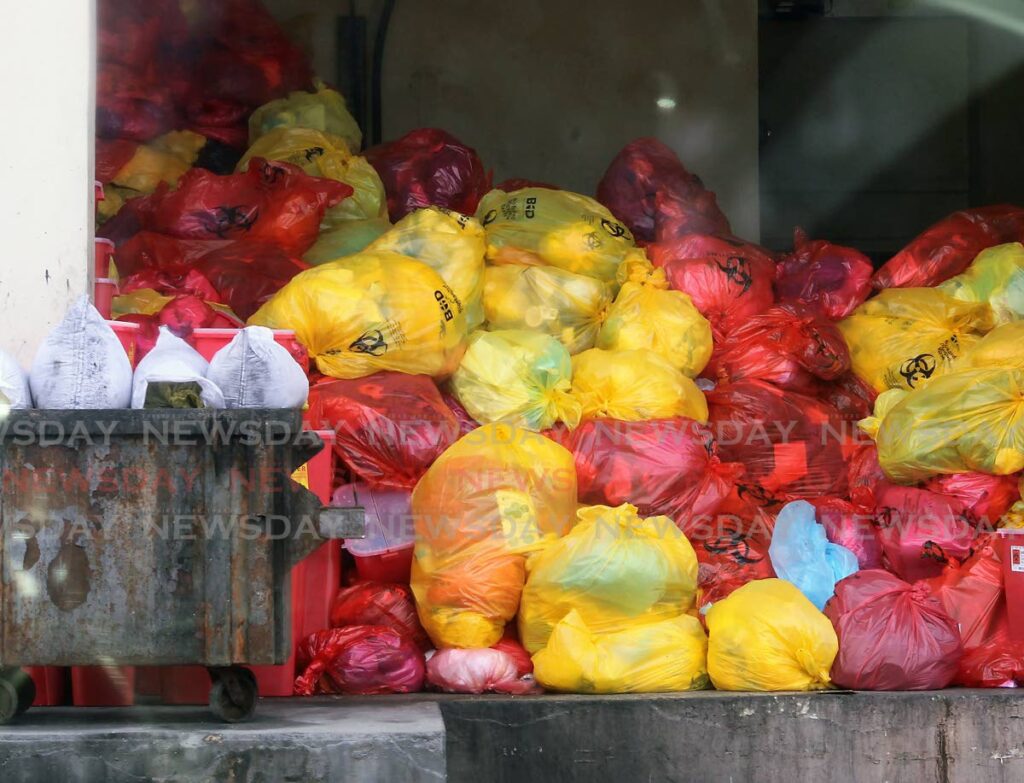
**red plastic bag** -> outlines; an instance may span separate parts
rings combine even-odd
[[[213,240],[179,239],[164,234],[148,231],[141,231],[127,238],[122,237],[116,249],[116,264],[118,272],[122,277],[134,275],[145,270],[161,270],[181,274],[187,273],[191,269],[208,253],[231,244],[231,240]],[[103,226],[103,235],[116,240],[116,231],[109,231],[110,223],[117,221],[117,217]]]
[[[334,628],[363,625],[384,626],[395,630],[411,639],[421,650],[426,651],[433,647],[420,623],[411,590],[407,585],[376,582],[360,582],[339,591],[332,604],[330,614],[330,625]]]
[[[335,380],[313,386],[309,398],[310,415],[337,431],[336,452],[355,474],[372,485],[411,489],[439,455],[459,437],[459,422],[445,403],[430,377],[393,372],[379,372],[361,379]]]
[[[879,465],[877,448],[873,442],[860,445],[853,449],[849,459],[848,468],[848,483],[850,500],[858,507],[869,509],[874,509],[877,501],[876,495],[879,487],[889,481]]]
[[[274,244],[242,240],[211,250],[196,264],[196,269],[208,279],[223,301],[242,319],[246,320],[298,273],[310,266]]]
[[[799,228],[794,231],[794,251],[780,259],[775,286],[777,301],[784,303],[800,304],[832,320],[838,320],[851,314],[871,293],[871,277],[874,270],[870,259],[856,249],[833,244],[824,240],[810,240],[805,232]]]
[[[519,677],[533,673],[533,663],[529,652],[523,647],[518,638],[514,624],[510,624],[506,629],[502,638],[492,646],[492,649],[499,650],[509,655],[515,663]]]
[[[657,243],[648,248],[648,256],[655,266],[663,268],[671,288],[688,294],[694,305],[711,323],[717,337],[745,324],[749,318],[771,307],[774,302],[775,261],[769,251],[735,238],[696,234],[669,243]]]
[[[732,513],[721,513],[709,524],[695,526],[686,532],[698,559],[699,609],[723,599],[736,589],[753,580],[775,577],[769,556],[769,548],[773,525],[770,517],[758,510],[746,519]]]
[[[692,419],[678,418],[628,422],[608,419],[587,420],[571,433],[563,429],[549,434],[574,454],[579,500],[583,504],[615,507],[627,502],[635,505],[642,517],[668,515],[685,531],[693,520],[710,519],[731,491],[743,468],[735,463],[723,464],[716,454],[716,447],[710,430]]]
[[[850,426],[833,407],[822,401],[755,380],[738,382],[718,387],[706,393],[709,410],[709,424],[718,443],[718,455],[724,461],[742,463],[746,469],[745,485],[755,485],[761,491],[747,492],[752,498],[763,500],[762,505],[773,506],[789,500],[818,497],[823,495],[844,496],[848,485],[845,455]]]
[[[317,694],[352,694],[365,695],[415,692],[422,689],[425,673],[425,663],[423,653],[410,638],[392,628],[381,626],[364,625],[329,629],[316,632],[301,642],[297,649],[297,663],[302,674],[295,679],[295,695],[306,696]]]
[[[144,71],[160,59],[166,60],[177,49],[186,44],[189,35],[188,24],[177,0],[148,0],[142,4],[136,0],[102,0],[97,5],[97,58],[102,66],[107,63],[117,63]]]
[[[139,146],[137,142],[121,139],[109,139],[97,138],[95,152],[95,167],[94,176],[97,181],[104,185],[108,184],[134,156]]]
[[[119,242],[142,230],[159,232],[175,238],[203,240],[243,239],[272,243],[299,257],[315,242],[325,209],[335,205],[354,192],[348,184],[328,179],[311,177],[292,164],[253,159],[247,171],[230,175],[217,175],[202,169],[191,169],[181,178],[173,191],[163,184],[151,195],[130,200],[108,224],[105,234]]]
[[[432,205],[444,207],[466,215],[474,215],[480,198],[490,190],[490,178],[475,150],[465,145],[449,133],[435,128],[419,128],[398,139],[366,150],[364,155],[380,176],[386,191],[390,218],[393,223],[418,208]]]
[[[878,393],[870,386],[850,371],[836,379],[818,384],[818,390],[815,396],[827,402],[838,410],[848,421],[855,422],[872,415],[874,403]]]
[[[702,375],[721,383],[750,379],[767,381],[785,389],[814,394],[820,380],[835,380],[850,370],[850,356],[845,340],[833,323],[804,309],[789,305],[778,305],[748,319],[744,325],[735,327],[715,342],[712,356]]]
[[[965,516],[963,505],[954,498],[914,487],[899,486],[883,481],[876,490],[875,518],[885,567],[910,583],[939,575],[950,559],[963,560],[969,554],[975,531]]]
[[[872,278],[872,284],[877,289],[900,287],[933,287],[964,271],[982,250],[1002,243],[1024,240],[1024,209],[1011,205],[995,205],[955,212],[925,230],[878,270]]]
[[[717,205],[715,194],[705,188],[699,177],[689,172],[671,149],[656,138],[637,138],[626,145],[612,161],[598,185],[596,198],[629,228],[638,244],[642,246],[652,242],[673,240],[687,234],[730,233],[729,222]]]
[[[104,63],[97,69],[96,86],[96,136],[108,138],[118,138],[141,142],[147,141],[173,129],[177,114],[172,93],[162,85],[149,79],[147,75],[130,67],[114,63]]]
[[[824,612],[835,628],[839,641],[839,652],[832,665],[831,680],[840,687],[862,690],[930,690],[945,688],[954,678],[963,649],[956,624],[923,585],[912,586],[886,571],[873,569],[860,571],[836,583],[834,597],[825,605]]]
[[[873,522],[874,516],[871,510],[859,507],[844,499],[833,497],[809,498],[816,511],[816,519],[825,529],[829,542],[843,546],[857,557],[859,569],[875,569],[882,568],[882,551]]]
[[[934,596],[958,625],[964,648],[969,650],[983,646],[992,639],[1004,634],[1008,624],[1002,565],[997,546],[988,541],[962,564],[952,563],[947,565],[939,576],[926,580],[926,584]]]
[[[956,684],[968,687],[992,688],[1001,687],[1019,687],[1024,684],[1024,641],[1011,639],[1002,634],[988,640],[981,646],[968,651],[961,659],[956,678]]]
[[[992,530],[1000,519],[1020,497],[1019,484],[1019,474],[996,476],[978,472],[953,474],[937,476],[927,481],[924,486],[928,490],[952,497],[963,503],[963,511],[971,523],[984,530]]]
[[[192,296],[208,302],[221,303],[221,298],[208,279],[200,272],[194,269],[181,273],[151,269],[147,269],[121,279],[118,284],[119,293],[123,295],[137,290],[152,289],[165,296]]]
[[[444,692],[473,694],[492,693],[519,695],[544,692],[531,676],[521,676],[515,660],[507,653],[494,647],[478,649],[445,649],[437,651],[427,662],[426,675],[428,684]]]

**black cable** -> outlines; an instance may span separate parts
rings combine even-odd
[[[382,74],[384,52],[389,24],[396,0],[385,0],[378,23],[375,40],[371,76],[371,94],[372,142],[375,146],[382,141]]]

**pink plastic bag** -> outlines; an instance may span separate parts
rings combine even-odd
[[[982,529],[993,529],[1001,518],[1020,497],[1019,486],[1019,474],[996,476],[978,472],[967,472],[957,474],[943,475],[932,478],[924,484],[926,489],[954,498],[963,504],[964,512],[972,523]]]
[[[494,648],[478,649],[445,649],[437,651],[427,662],[426,669],[427,682],[430,686],[446,692],[479,694],[484,693],[497,693],[520,695],[543,692],[530,675],[521,678],[515,661],[508,653]]]
[[[860,569],[877,569],[882,567],[882,552],[873,522],[873,513],[841,498],[833,497],[820,497],[808,499],[815,506],[817,521],[824,527],[829,541],[843,546],[855,554]]]

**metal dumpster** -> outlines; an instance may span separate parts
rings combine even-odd
[[[290,479],[292,472],[323,448],[316,434],[303,431],[300,412],[276,410],[35,411],[11,411],[0,423],[0,720],[9,720],[32,704],[31,682],[17,667],[32,665],[205,665],[212,675],[211,710],[228,721],[251,716],[258,696],[254,677],[242,665],[281,665],[290,652],[290,568],[328,538],[362,536],[362,509],[326,509],[313,494]]]

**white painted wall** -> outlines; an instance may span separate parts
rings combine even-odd
[[[3,3],[3,24],[0,28],[0,71],[7,114],[0,124],[0,215],[3,221],[3,239],[0,257],[0,347],[28,367],[36,348],[51,327],[60,320],[69,302],[88,289],[92,241],[95,13],[93,0],[47,0],[46,4],[15,2]]]

